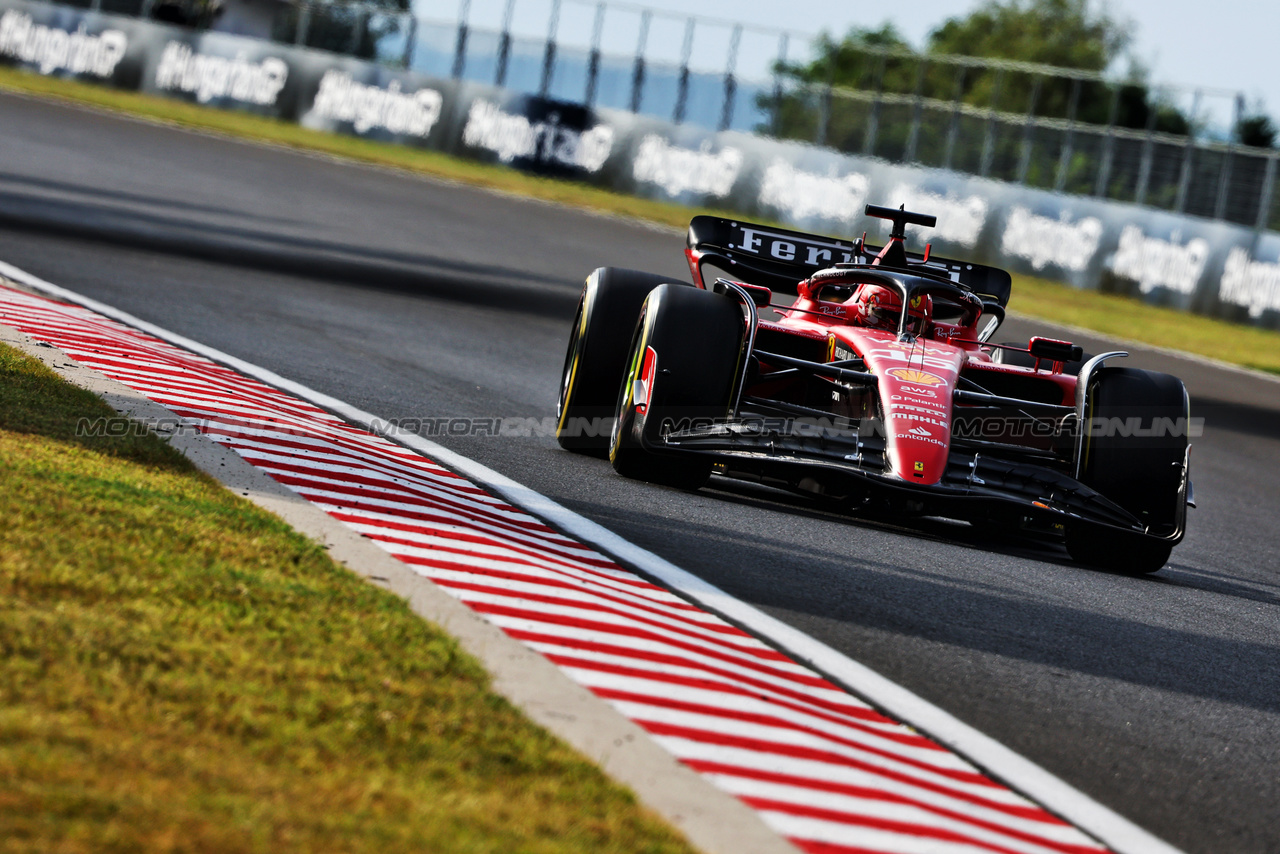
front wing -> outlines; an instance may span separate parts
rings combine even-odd
[[[884,438],[824,427],[778,429],[765,420],[746,418],[692,426],[666,433],[660,441],[642,441],[647,451],[662,454],[693,454],[713,457],[719,473],[802,492],[809,492],[849,501],[852,506],[876,505],[895,512],[1007,524],[1054,531],[1067,524],[1097,526],[1140,534],[1148,533],[1140,519],[1081,482],[1051,467],[1048,460],[1010,458],[989,450],[952,449],[945,474],[938,484],[924,485],[905,481],[887,472]],[[1161,538],[1177,543],[1182,539],[1182,529]]]

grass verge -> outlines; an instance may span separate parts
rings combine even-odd
[[[1080,290],[1060,284],[1016,275],[1009,309],[1053,322],[1080,327],[1108,336],[1178,350],[1269,373],[1280,374],[1280,332],[1195,315],[1169,308],[1154,306],[1130,297]]]
[[[0,851],[7,852],[442,852],[685,852],[688,845],[599,772],[488,690],[485,672],[448,637],[410,612],[405,603],[335,565],[322,549],[204,475],[157,437],[76,437],[76,420],[115,414],[96,396],[68,385],[40,363],[0,345],[0,657]]]
[[[0,67],[0,89],[96,106],[162,122],[402,169],[474,185],[683,229],[694,214],[705,213],[736,216],[724,211],[697,209],[647,200],[569,182],[537,178],[500,165],[482,164],[443,154],[320,132],[273,119],[197,106],[176,100],[129,92]],[[1086,291],[1032,277],[1016,276],[1012,309],[1033,317],[1082,327],[1102,334],[1183,351],[1267,372],[1280,373],[1280,333],[1152,306],[1137,299]]]

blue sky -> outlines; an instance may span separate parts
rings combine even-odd
[[[1114,17],[1131,19],[1135,26],[1132,50],[1151,70],[1153,82],[1243,92],[1250,103],[1262,98],[1270,115],[1280,117],[1280,64],[1275,47],[1280,38],[1280,3],[1261,3],[1256,0],[1219,0],[1211,5],[1187,0],[1112,0],[1106,5]],[[948,17],[966,14],[978,4],[972,0],[915,0],[878,4],[828,0],[642,0],[636,4],[616,3],[605,19],[604,40],[609,49],[632,51],[637,40],[639,15],[631,10],[643,6],[670,12],[673,16],[655,18],[649,32],[649,55],[679,57],[685,31],[681,17],[691,14],[724,20],[727,25],[699,27],[695,32],[695,62],[710,70],[723,62],[732,21],[751,27],[790,29],[802,34],[827,30],[840,35],[854,24],[874,27],[889,19],[913,44],[921,45],[929,32]],[[446,21],[457,18],[460,2],[470,2],[470,19],[475,26],[498,26],[507,0],[417,0],[419,13]],[[595,2],[563,0],[559,36],[568,42],[589,42]],[[740,48],[739,71],[748,74],[767,65],[776,50],[778,37],[748,30]],[[552,0],[516,0],[514,30],[530,34],[545,34]],[[1223,115],[1231,109],[1229,95],[1207,95],[1201,105]]]

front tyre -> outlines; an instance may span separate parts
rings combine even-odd
[[[557,413],[556,438],[561,447],[574,452],[603,456],[608,453],[612,421],[632,335],[641,306],[651,290],[671,279],[655,274],[616,268],[598,268],[587,278],[578,306],[565,357]]]
[[[1074,560],[1128,574],[1144,574],[1157,571],[1167,562],[1173,546],[1181,540],[1185,528],[1186,508],[1189,399],[1181,381],[1170,375],[1129,368],[1105,367],[1095,372],[1086,393],[1079,480],[1140,519],[1146,533],[1123,531],[1077,521],[1066,528],[1066,545]]]
[[[623,476],[682,489],[696,489],[707,483],[712,467],[711,457],[666,449],[666,436],[673,431],[701,425],[729,416],[744,349],[745,325],[742,310],[733,299],[705,290],[662,285],[647,296],[635,331],[625,378],[620,388],[609,456],[614,469]]]

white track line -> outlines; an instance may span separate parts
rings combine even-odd
[[[386,420],[267,370],[147,322],[132,315],[43,280],[9,264],[0,261],[0,275],[58,299],[74,303],[293,394],[370,430],[377,424],[388,438],[410,447],[502,494],[507,500],[661,582],[664,586],[731,620],[752,633],[776,645],[866,700],[972,761],[984,771],[1094,836],[1119,854],[1177,854],[1181,852],[1010,749],[869,668],[596,523],[493,470],[412,432],[385,429]]]

